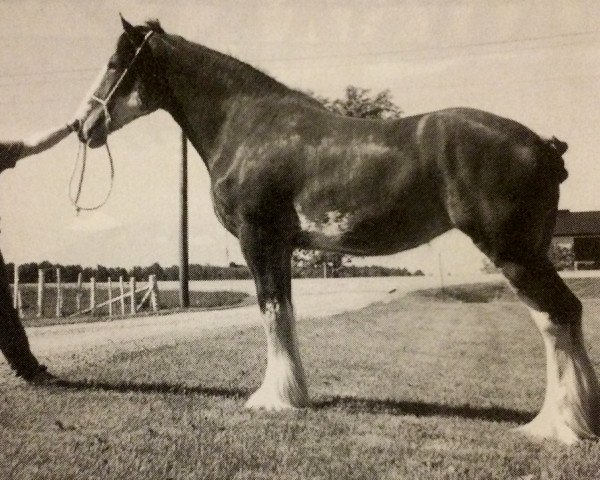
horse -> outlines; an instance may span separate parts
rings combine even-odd
[[[557,139],[544,139],[516,121],[471,108],[451,108],[397,119],[377,120],[344,117],[330,112],[308,95],[292,89],[242,61],[164,31],[157,19],[135,27],[121,17],[123,29],[111,58],[92,87],[79,138],[93,149],[105,145],[108,135],[140,117],[160,109],[169,112],[204,161],[211,180],[211,195],[216,215],[225,228],[240,240],[241,250],[254,279],[267,345],[266,371],[260,387],[247,399],[246,407],[276,410],[310,406],[306,379],[298,345],[292,301],[291,260],[294,248],[314,249],[366,256],[392,254],[421,245],[454,228],[463,232],[497,265],[528,309],[544,341],[547,364],[545,401],[535,419],[519,428],[531,437],[571,443],[600,436],[600,387],[584,345],[581,303],[557,274],[547,255],[557,213],[560,184],[567,176],[562,155],[568,146]]]

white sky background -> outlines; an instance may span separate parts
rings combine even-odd
[[[561,207],[576,210],[600,209],[597,144],[600,115],[600,2],[590,1],[277,1],[159,1],[54,2],[17,0],[0,2],[0,138],[14,139],[67,121],[112,51],[121,29],[118,11],[135,24],[156,16],[166,30],[237,57],[256,66],[290,86],[333,98],[342,96],[347,84],[378,90],[389,88],[406,115],[453,106],[474,106],[515,119],[544,135],[555,135],[569,143],[566,159],[571,178],[562,187]],[[100,212],[75,216],[67,196],[67,185],[77,150],[77,140],[72,137],[47,153],[21,161],[15,170],[0,175],[1,247],[7,261],[51,260],[55,262],[130,266],[158,261],[164,265],[177,263],[179,128],[165,112],[159,112],[134,122],[109,138],[116,165],[116,182],[109,202]],[[230,260],[242,261],[237,242],[217,222],[210,203],[208,177],[200,158],[190,151],[190,260],[195,263],[225,264],[227,247]],[[354,261],[437,271],[439,251],[448,272],[476,271],[482,266],[480,255],[464,236],[452,234],[414,251],[395,256]],[[83,200],[93,203],[101,198],[108,184],[108,162],[103,149],[88,154],[89,172]]]

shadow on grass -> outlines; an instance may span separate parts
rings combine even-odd
[[[534,413],[494,406],[484,407],[465,405],[449,405],[415,401],[335,396],[317,400],[311,406],[315,410],[328,409],[338,409],[349,413],[387,414],[399,416],[404,415],[413,415],[418,417],[429,416],[458,417],[466,419],[502,422],[527,423],[535,417]],[[191,387],[179,384],[134,382],[120,381],[113,382],[89,380],[75,380],[55,379],[51,385],[56,387],[78,391],[93,390],[110,391],[124,393],[136,392],[145,393],[167,393],[180,395],[193,394],[198,394],[206,396],[228,398],[239,400],[249,397],[252,391],[247,389],[195,386]]]
[[[155,383],[120,381],[111,382],[107,381],[85,380],[69,380],[57,378],[50,383],[38,385],[62,388],[76,391],[95,390],[116,392],[123,393],[148,393],[186,395],[187,394],[198,394],[208,396],[237,399],[241,399],[251,394],[251,390],[229,388],[194,386],[190,387],[182,384],[175,384],[159,382]]]
[[[369,413],[376,414],[381,413],[393,415],[413,415],[419,417],[428,416],[458,417],[467,419],[500,422],[506,422],[525,423],[531,421],[536,415],[533,413],[496,406],[483,407],[467,405],[446,405],[434,403],[404,400],[380,399],[368,399],[352,397],[343,397],[335,396],[326,400],[315,402],[314,407],[318,409],[325,408],[336,408],[353,413]]]

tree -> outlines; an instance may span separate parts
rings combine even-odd
[[[401,118],[402,111],[392,100],[390,90],[384,90],[374,95],[369,94],[371,90],[351,85],[347,87],[343,98],[333,100],[310,93],[309,94],[329,110],[340,115],[358,118],[378,118],[382,119]],[[323,265],[327,266],[328,275],[337,277],[343,269],[351,264],[351,256],[333,252],[321,252],[306,250],[300,250],[293,255],[293,264],[296,275],[303,276],[310,276],[317,269],[323,270]]]
[[[483,265],[481,270],[483,273],[490,274],[500,273],[501,269],[496,266],[489,258],[485,257],[483,259]]]
[[[385,119],[401,117],[402,111],[392,100],[391,94],[389,90],[384,90],[375,95],[371,96],[369,89],[357,87],[351,85],[346,88],[345,97],[339,99],[331,100],[315,95],[311,95],[316,99],[326,108],[331,111],[341,115],[358,118],[378,118]]]

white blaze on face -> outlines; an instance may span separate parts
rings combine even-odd
[[[107,66],[104,66],[99,72],[79,106],[76,115],[76,117],[85,121],[94,107],[98,106],[98,102],[93,100],[92,98],[100,87],[108,70]]]

